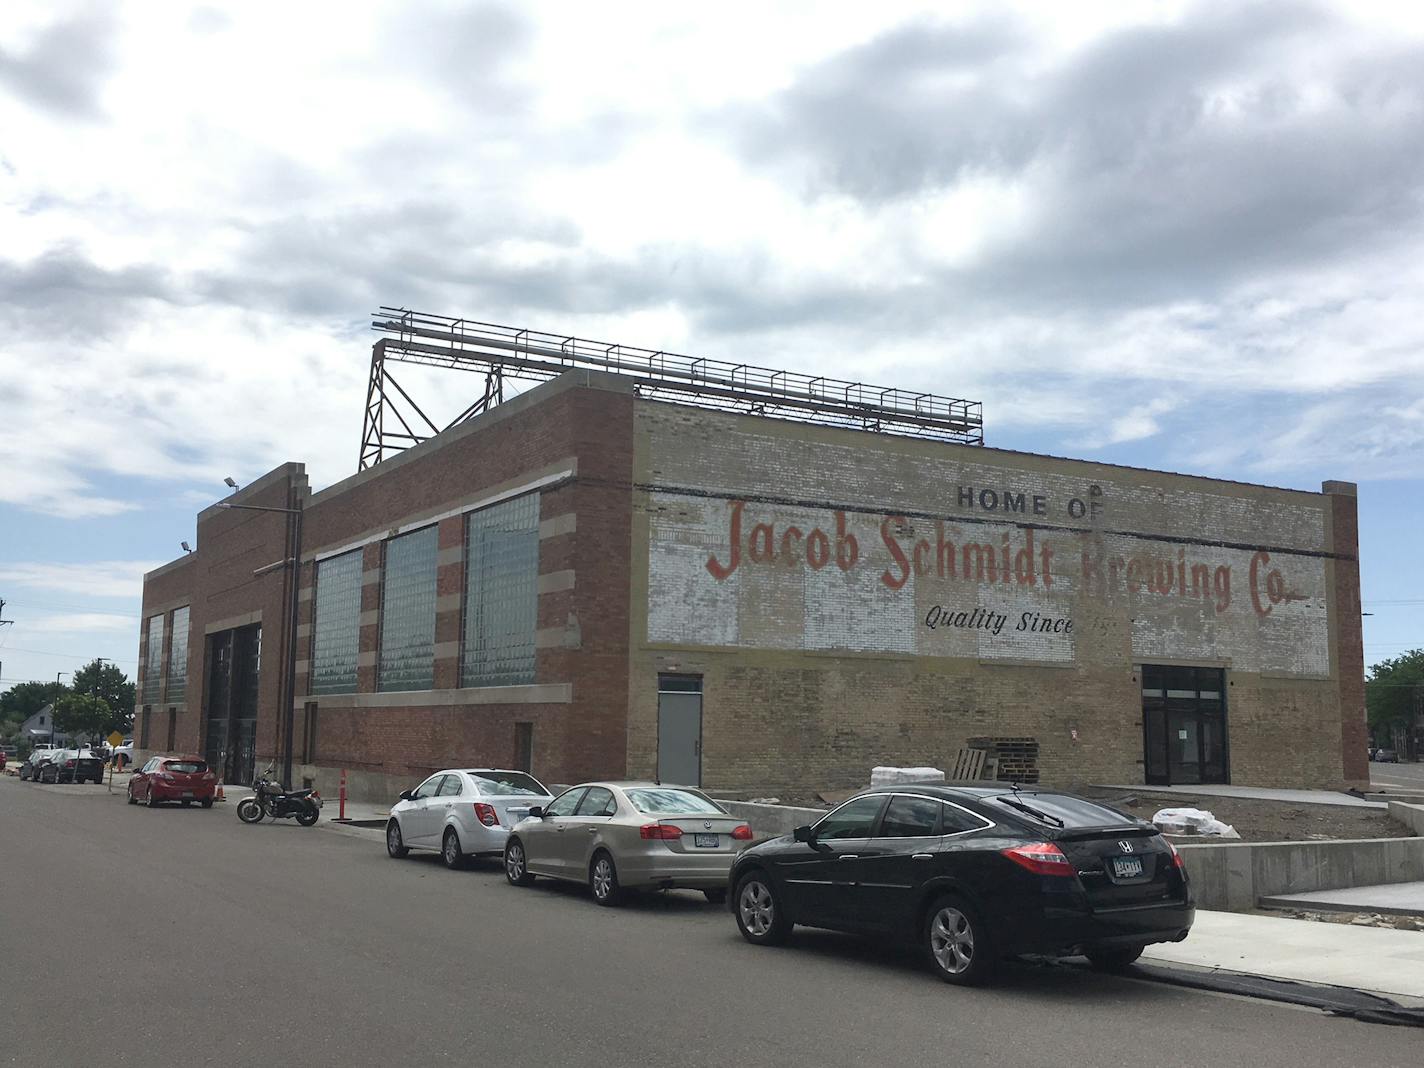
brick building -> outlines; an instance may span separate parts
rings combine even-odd
[[[1329,481],[1318,494],[709,410],[642,397],[628,378],[580,369],[553,380],[326,489],[312,493],[300,464],[285,464],[198,516],[197,550],[145,576],[137,748],[204,752],[236,782],[283,754],[290,706],[293,767],[330,794],[343,767],[357,796],[388,798],[435,767],[482,763],[530,768],[552,783],[597,776],[655,776],[722,789],[780,793],[863,784],[875,763],[947,766],[969,744],[997,753],[1001,772],[1058,783],[1227,781],[1255,785],[1335,786],[1367,779],[1354,486]],[[302,510],[295,652],[287,648],[290,514],[251,507]],[[294,657],[294,695],[284,695],[285,657]]]

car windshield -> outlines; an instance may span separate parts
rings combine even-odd
[[[482,770],[472,770],[465,772],[474,779],[481,795],[498,797],[505,796],[548,796],[548,790],[531,776],[522,772]]]
[[[724,810],[709,799],[690,791],[666,788],[636,788],[625,790],[625,794],[637,810],[644,814],[726,814]]]
[[[166,769],[173,772],[184,773],[199,773],[205,771],[207,767],[206,762],[190,761],[171,761],[166,764]]]
[[[1133,818],[1102,805],[1066,795],[1035,793],[1025,791],[997,796],[992,799],[1011,808],[1016,812],[1052,826],[1067,828],[1084,828],[1120,825],[1133,822]]]

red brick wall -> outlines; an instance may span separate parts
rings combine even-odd
[[[1345,781],[1360,784],[1369,782],[1368,737],[1365,700],[1363,640],[1359,577],[1359,549],[1356,487],[1351,483],[1325,482],[1323,488],[1330,502],[1332,551],[1337,555],[1333,564],[1335,625],[1341,718],[1341,750]]]
[[[175,751],[202,752],[208,626],[261,613],[262,644],[258,731],[258,752],[275,752],[278,735],[278,688],[281,682],[286,624],[283,568],[255,577],[253,571],[284,558],[287,520],[283,514],[209,508],[198,516],[196,550],[167,571],[144,579],[143,618],[165,611],[165,647],[171,640],[172,609],[187,604],[191,608],[186,701],[175,706],[164,700],[152,703],[149,751],[160,751],[166,747],[168,710],[177,707]],[[288,463],[227,498],[226,502],[285,509],[306,489],[306,479],[301,465]],[[138,739],[143,705],[140,687],[134,734]],[[142,663],[144,641],[141,635],[139,656]]]

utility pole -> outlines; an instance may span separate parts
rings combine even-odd
[[[61,689],[60,676],[68,672],[57,672],[55,686],[55,703],[59,698]],[[52,705],[50,714],[51,730],[51,738],[50,740],[52,747],[55,740],[54,734],[55,730],[54,715],[54,709]]]

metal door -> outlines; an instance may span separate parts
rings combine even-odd
[[[658,727],[658,782],[697,787],[701,785],[702,705],[701,677],[661,676],[659,680]]]

